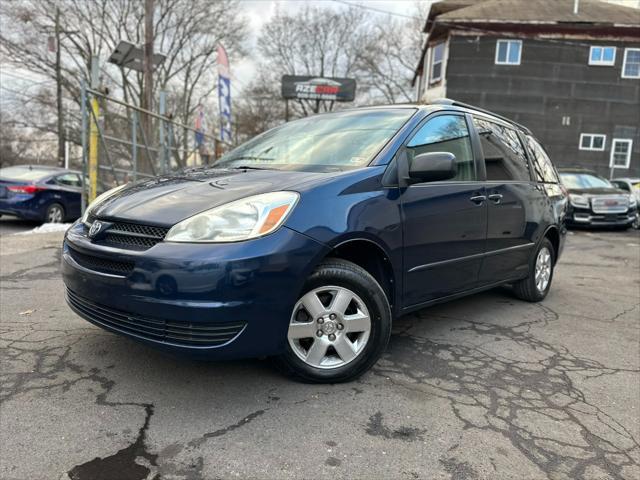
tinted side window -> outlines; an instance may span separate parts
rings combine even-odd
[[[536,180],[543,183],[558,183],[558,179],[557,174],[550,159],[540,144],[531,136],[527,136],[527,142],[532,155],[533,167]]]
[[[410,163],[416,155],[431,152],[448,152],[455,155],[459,173],[451,180],[468,181],[476,179],[475,168],[469,133],[465,118],[460,115],[439,115],[427,121],[407,144],[407,152]]]
[[[56,182],[60,185],[76,187],[81,187],[81,181],[78,175],[74,174],[64,174],[56,177]]]
[[[524,149],[515,130],[503,126],[483,119],[474,117],[474,124],[479,134],[485,159],[487,180],[527,181],[531,179]]]

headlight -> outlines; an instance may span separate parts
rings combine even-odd
[[[587,208],[589,207],[589,201],[588,197],[580,195],[573,194],[569,194],[569,199],[571,203],[574,207]]]
[[[276,230],[284,221],[297,202],[299,197],[298,193],[294,192],[283,191],[257,195],[249,197],[220,206],[196,215],[185,220],[172,227],[166,236],[164,241],[181,242],[200,242],[207,243],[232,242],[246,240],[266,235]]]
[[[124,188],[128,184],[124,184],[119,186],[102,193],[93,200],[86,209],[84,214],[82,218],[82,223],[87,224],[89,216],[94,209],[101,203],[105,200]]]
[[[632,208],[637,208],[638,204],[638,201],[635,195],[633,193],[629,195],[629,208],[634,209]]]

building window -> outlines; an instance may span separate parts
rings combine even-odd
[[[606,46],[590,46],[589,65],[604,66],[613,66],[615,63],[616,51],[616,47]]]
[[[625,51],[623,64],[622,69],[622,78],[640,78],[640,48],[626,48]]]
[[[579,149],[581,150],[604,151],[605,149],[606,135],[600,134],[590,134],[584,133],[580,135]]]
[[[611,144],[611,158],[609,161],[609,167],[614,168],[629,168],[629,164],[631,161],[631,148],[633,145],[633,140],[626,138],[614,138]]]
[[[443,65],[444,55],[445,43],[443,42],[432,47],[432,53],[430,75],[430,84],[436,83],[442,79],[443,73]]]
[[[611,148],[610,167],[613,168],[629,168],[633,141],[630,139],[613,139]]]
[[[522,40],[497,40],[495,59],[495,64],[502,65],[520,65],[521,62]]]

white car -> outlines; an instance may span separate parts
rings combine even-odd
[[[634,195],[639,209],[640,209],[640,178],[636,177],[628,178],[616,178],[611,180],[611,184],[612,183],[619,188],[624,190]],[[636,214],[636,219],[632,225],[636,229],[640,229],[640,213]]]

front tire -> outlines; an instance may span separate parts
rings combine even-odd
[[[366,270],[351,262],[340,259],[328,259],[318,266],[306,282],[302,295],[294,307],[289,324],[285,353],[274,359],[276,365],[282,372],[296,380],[309,383],[337,383],[353,380],[371,368],[385,350],[391,332],[392,314],[386,294],[380,285]]]
[[[514,284],[514,292],[517,297],[528,302],[538,302],[544,299],[547,295],[551,286],[552,281],[556,255],[554,247],[548,238],[544,238],[532,259],[528,277]]]

